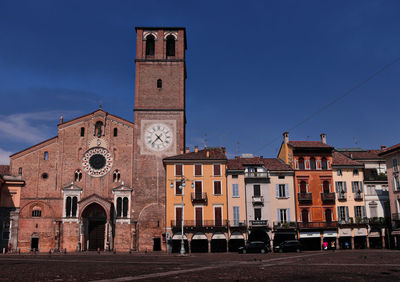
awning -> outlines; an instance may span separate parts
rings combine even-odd
[[[174,234],[172,238],[172,240],[182,240],[182,235],[180,234]],[[184,234],[183,239],[186,240],[187,240],[187,238]]]
[[[390,233],[393,235],[400,235],[400,230],[395,230]]]
[[[339,233],[340,237],[352,237],[352,232],[350,228],[345,228],[343,229],[339,229]]]
[[[200,233],[196,234],[192,237],[192,240],[207,240],[207,238],[205,234],[198,234]]]
[[[354,237],[361,236],[367,236],[368,233],[366,228],[354,228]]]
[[[323,237],[327,238],[328,237],[335,237],[335,239],[338,235],[339,234],[335,231],[324,231],[323,233]]]
[[[300,232],[300,238],[320,238],[320,232]]]
[[[368,237],[377,238],[377,237],[381,237],[380,233],[378,232],[370,232],[368,235]]]
[[[212,238],[213,239],[225,239],[226,241],[226,236],[222,233],[217,233],[213,235]]]
[[[231,234],[230,239],[230,240],[235,239],[243,239],[244,241],[244,237],[243,234],[236,232],[235,232]]]

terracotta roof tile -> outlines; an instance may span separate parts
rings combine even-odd
[[[378,154],[382,152],[382,150],[378,149],[376,150],[372,150],[356,151],[352,151],[348,150],[345,151],[341,151],[341,153],[353,159],[353,160],[357,160],[376,159],[384,159]]]
[[[388,153],[393,151],[400,150],[400,143],[395,145],[394,145],[381,151],[379,154],[381,156],[382,156]]]
[[[228,161],[228,165],[227,165],[229,170],[244,170],[245,166],[252,165],[259,165],[263,166],[269,170],[292,170],[291,168],[278,158],[262,158],[258,157],[248,158],[243,158],[237,157],[234,159],[229,159]]]
[[[289,141],[288,144],[295,148],[334,148],[330,146],[330,145],[322,143],[323,142],[317,141]]]
[[[165,158],[164,157],[164,161],[175,160],[227,160],[225,149],[226,148],[220,147],[222,148],[207,148],[200,150],[197,151],[199,152],[191,152]],[[207,155],[207,151],[209,155],[208,157]]]
[[[337,152],[333,152],[333,160],[332,165],[335,166],[342,166],[362,166],[363,164],[356,161],[346,156],[341,153]]]

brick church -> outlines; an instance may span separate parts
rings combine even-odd
[[[165,171],[161,160],[166,157],[176,155],[185,148],[185,81],[186,77],[185,60],[186,40],[185,28],[137,27],[136,65],[134,123],[100,109],[68,121],[60,120],[57,136],[14,154],[10,158],[10,172],[19,182],[20,187],[19,214],[13,217],[11,236],[16,244],[12,247],[26,253],[34,248],[45,252],[54,249],[64,249],[68,251],[87,250],[148,251],[165,249]]]

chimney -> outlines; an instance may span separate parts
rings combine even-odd
[[[197,153],[198,151],[198,146],[194,146],[194,152]]]
[[[288,132],[284,132],[283,135],[283,139],[285,144],[288,144],[289,140],[289,133]]]
[[[224,155],[226,155],[226,149],[227,148],[223,147],[221,148]]]
[[[386,146],[385,145],[381,145],[381,150],[385,150],[386,148]]]
[[[322,133],[320,136],[321,138],[321,142],[324,144],[326,144],[326,134]]]
[[[63,114],[61,114],[59,123],[62,124],[63,122]]]
[[[186,153],[189,153],[189,147],[186,147]]]
[[[209,150],[206,150],[206,157],[209,158],[210,154]]]
[[[184,154],[184,150],[182,149],[180,149],[180,154]]]

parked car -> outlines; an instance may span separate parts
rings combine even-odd
[[[301,252],[303,248],[302,249],[302,245],[299,241],[295,240],[287,240],[289,241],[285,241],[278,245],[274,247],[274,251],[282,253],[283,252]]]
[[[244,246],[238,248],[238,252],[241,253],[245,254],[246,253],[263,253],[270,252],[270,246],[261,241],[254,241],[250,242]]]

